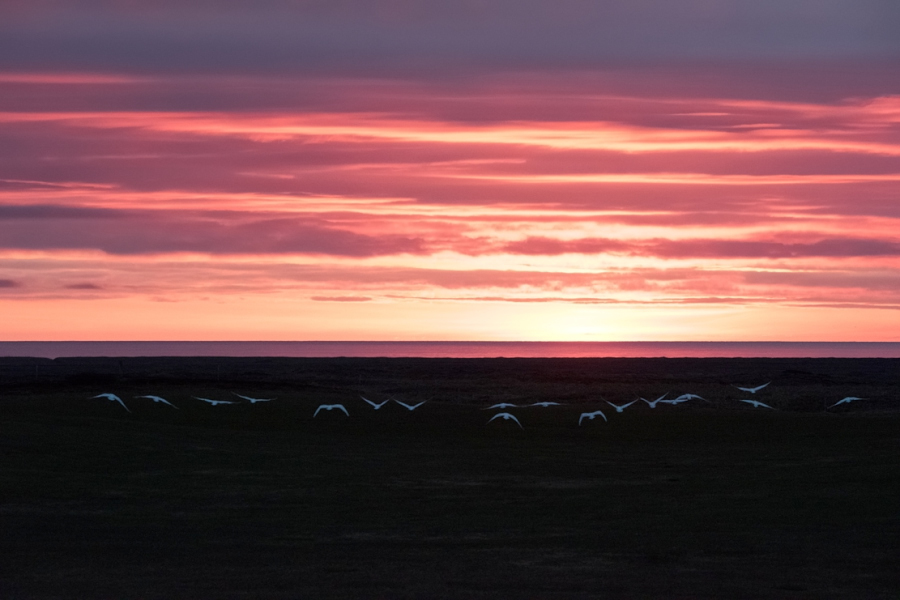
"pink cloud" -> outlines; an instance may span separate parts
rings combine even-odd
[[[312,296],[310,299],[314,301],[323,302],[367,302],[372,300],[372,298],[364,296]]]
[[[504,252],[534,255],[586,254],[611,253],[672,258],[708,258],[712,259],[753,258],[845,257],[900,256],[900,242],[892,240],[849,238],[820,240],[809,243],[788,243],[766,240],[683,239],[679,240],[662,240],[658,239],[626,241],[612,239],[592,238],[564,240],[541,237],[531,237],[518,242],[511,242],[501,247]]]
[[[103,289],[102,286],[92,283],[75,283],[75,284],[64,285],[65,289],[78,290],[99,290]]]
[[[408,309],[440,303],[470,304],[508,302],[519,310],[551,310],[553,302],[601,307],[777,305],[887,307],[900,302],[895,285],[900,266],[900,207],[900,100],[886,88],[847,95],[848,82],[820,82],[820,94],[784,95],[766,88],[770,70],[682,82],[669,70],[641,76],[625,71],[587,74],[523,74],[453,82],[314,76],[305,79],[225,76],[191,77],[48,73],[0,74],[0,267],[7,299],[88,298],[98,301],[217,299],[284,294],[320,311],[380,311],[398,321]]]
[[[282,217],[278,218],[227,221],[195,215],[156,214],[152,211],[125,211],[120,217],[110,220],[106,218],[116,212],[99,211],[101,219],[80,219],[93,211],[80,212],[63,207],[52,211],[43,206],[29,212],[29,207],[15,207],[13,214],[20,218],[4,219],[0,210],[0,246],[7,249],[93,249],[120,255],[190,252],[217,254],[316,254],[361,257],[390,254],[423,252],[423,240],[411,236],[391,235],[365,235],[330,226],[325,222]],[[30,214],[32,218],[22,220],[22,214]]]

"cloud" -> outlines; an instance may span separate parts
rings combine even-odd
[[[732,61],[811,59],[895,59],[900,53],[900,42],[895,35],[900,16],[896,3],[884,0],[760,0],[750,3],[733,0],[670,2],[663,0],[613,0],[586,2],[579,0],[507,0],[443,2],[386,1],[210,3],[204,2],[102,3],[83,0],[78,2],[39,2],[32,9],[19,2],[4,4],[6,17],[0,31],[0,68],[15,69],[38,66],[91,71],[304,71],[341,70],[354,73],[439,72],[445,76],[455,68],[582,68],[590,65],[709,60]]]
[[[567,253],[593,254],[611,252],[627,252],[633,248],[633,244],[613,239],[606,239],[590,238],[574,240],[563,240],[544,237],[530,237],[523,240],[509,243],[501,247],[503,251],[516,254],[537,255],[557,255]]]
[[[96,284],[90,283],[78,283],[74,284],[65,285],[65,289],[76,290],[100,290],[104,288]]]
[[[104,208],[77,206],[69,206],[53,204],[36,204],[32,205],[0,204],[0,220],[28,219],[32,220],[49,219],[92,219],[121,218],[128,215],[128,211]]]
[[[367,302],[372,300],[372,298],[364,296],[312,296],[310,300],[322,302]]]
[[[498,248],[504,252],[531,255],[587,254],[609,253],[666,258],[697,258],[720,259],[828,257],[836,258],[847,257],[900,256],[900,242],[889,240],[853,238],[842,238],[826,239],[808,243],[790,243],[762,240],[693,239],[667,240],[658,239],[625,241],[601,238],[588,238],[565,240],[542,237],[530,237],[520,241],[508,243]]]
[[[331,226],[321,221],[286,217],[243,220],[239,216],[231,221],[205,218],[199,215],[157,214],[153,211],[128,211],[122,218],[109,222],[104,218],[114,213],[102,213],[103,219],[76,221],[66,218],[44,218],[25,221],[0,220],[0,247],[7,249],[47,250],[76,249],[98,250],[115,255],[130,255],[192,252],[222,255],[258,254],[311,254],[353,257],[364,257],[408,253],[416,254],[425,252],[423,239],[402,235],[366,235]],[[37,215],[52,214],[56,211],[36,211]],[[74,215],[79,218],[85,216],[75,211]]]
[[[345,316],[378,315],[380,332],[409,327],[408,314],[430,312],[423,330],[438,331],[448,311],[504,332],[523,331],[540,314],[567,319],[574,313],[601,315],[656,306],[668,314],[747,314],[735,306],[805,306],[894,307],[900,303],[900,203],[900,100],[896,64],[811,68],[699,66],[644,67],[457,77],[438,67],[429,75],[343,77],[328,69],[299,76],[234,75],[225,56],[221,71],[172,76],[163,59],[159,72],[139,74],[128,60],[123,75],[25,72],[0,75],[0,269],[12,286],[4,301],[19,306],[33,299],[53,301],[62,316],[78,305],[93,304],[93,319],[146,302],[164,312],[181,305],[208,314],[216,306],[246,304],[241,314],[269,314],[275,305],[302,309],[287,321],[328,315],[343,333],[354,330]],[[165,25],[175,9],[159,7],[147,28]],[[121,2],[110,19],[129,20],[135,15]],[[703,318],[703,331],[723,335],[716,318]],[[735,331],[757,333],[747,319]]]
[[[20,283],[14,280],[8,279],[0,279],[0,289],[7,288],[14,288],[22,286]]]
[[[786,272],[782,271],[749,271],[742,274],[742,278],[751,285],[811,287],[816,288],[848,288],[879,292],[884,292],[896,294],[900,288],[900,271],[894,270],[878,270],[840,271],[825,270],[817,271]]]
[[[646,253],[666,258],[760,258],[845,257],[900,256],[900,242],[889,240],[843,238],[845,239],[827,239],[809,243],[784,243],[772,241],[737,240],[695,240],[657,241],[648,245]]]

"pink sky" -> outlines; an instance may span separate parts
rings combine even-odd
[[[5,340],[783,340],[900,341],[900,94],[897,61],[819,65],[818,69],[755,66],[736,71],[723,65],[493,69],[437,75],[306,68],[278,74],[211,68],[187,74],[161,68],[58,64],[33,57],[0,71],[0,310]],[[38,18],[19,6],[21,22],[31,27]]]

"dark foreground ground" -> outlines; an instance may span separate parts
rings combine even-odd
[[[0,359],[0,598],[886,598],[900,598],[900,360],[800,359],[147,359]],[[640,402],[618,415],[602,399],[620,403],[693,391],[709,400],[651,409]],[[524,425],[496,421],[487,426],[489,404],[558,401],[565,406],[509,409]],[[238,400],[234,392],[276,401],[211,407],[191,397]],[[412,413],[392,402],[376,413],[358,397],[427,403]],[[320,402],[345,404],[351,417],[331,413],[311,417]],[[608,418],[578,425],[579,414],[603,407]],[[133,412],[92,395],[104,392],[119,393]],[[741,393],[731,384],[756,385],[773,382],[754,397]],[[133,396],[158,393],[179,406],[175,409]],[[778,409],[754,409],[737,401],[750,396]],[[824,411],[846,395],[868,399]]]

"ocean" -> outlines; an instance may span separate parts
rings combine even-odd
[[[687,357],[854,358],[900,358],[900,342],[534,342],[418,341],[109,341],[25,341],[21,342],[0,342],[0,356],[55,358],[60,357],[206,356],[253,357],[402,357],[437,358],[510,358],[661,357],[674,358]]]

